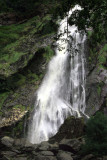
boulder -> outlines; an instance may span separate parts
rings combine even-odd
[[[14,142],[14,139],[10,137],[6,136],[1,139],[2,144],[3,144],[7,147],[12,147]]]
[[[38,153],[41,155],[46,156],[54,156],[53,152],[49,151],[42,151]]]
[[[59,147],[60,149],[65,151],[69,151],[75,153],[76,153],[80,150],[81,146],[82,143],[77,139],[64,139],[60,142]]]
[[[14,142],[14,146],[19,147],[24,147],[26,143],[26,139],[25,138],[21,138],[19,139],[15,139]]]
[[[103,160],[107,160],[107,156],[105,156],[104,155]]]
[[[36,155],[35,160],[57,160],[56,157],[52,156],[39,156],[41,155],[37,156]]]
[[[106,96],[107,98],[107,70],[100,68],[99,70],[98,67],[94,67],[96,68],[91,71],[90,72],[87,77],[86,84],[86,104],[87,104],[85,112],[90,116],[95,114],[102,106],[104,102],[105,98]],[[107,109],[106,112],[107,114]]]
[[[60,128],[58,132],[54,137],[50,138],[50,142],[52,141],[59,142],[63,139],[69,139],[81,137],[84,133],[84,128],[85,124],[84,123],[84,119],[82,118],[76,118],[72,116],[71,116],[67,118]]]
[[[50,146],[51,145],[47,142],[43,142],[38,146],[38,150],[41,151],[45,151],[49,150]]]
[[[65,152],[63,151],[59,151],[57,155],[57,159],[60,160],[73,160],[72,156],[71,158],[71,153]]]
[[[83,158],[81,160],[96,160],[96,158],[94,159],[94,155],[92,154],[88,154],[90,155],[87,155]]]

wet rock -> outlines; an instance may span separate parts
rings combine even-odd
[[[22,139],[15,139],[14,142],[13,147],[17,148],[23,152],[26,152],[24,153],[28,152],[29,153],[37,149],[38,145],[36,144],[32,144],[24,138],[20,138]]]
[[[92,115],[101,108],[104,102],[105,98],[107,95],[107,70],[103,69],[98,69],[98,67],[95,68],[95,69],[91,71],[89,75],[87,76],[86,85],[86,102],[87,106],[86,107],[86,112],[85,110],[86,114],[88,114],[90,116]]]
[[[73,160],[72,156],[71,158],[71,153],[67,152],[59,151],[57,155],[57,159],[60,160]]]
[[[13,157],[14,158],[17,154],[17,153],[10,151],[5,151],[1,152],[1,153],[4,159],[9,160]]]
[[[37,156],[36,155],[35,160],[57,160],[56,157],[50,156]]]
[[[65,121],[60,128],[58,132],[55,136],[50,139],[50,143],[52,141],[59,142],[63,139],[70,139],[80,137],[82,136],[84,132],[83,133],[84,129],[84,122],[83,118],[76,118],[72,116],[70,117],[68,117]]]
[[[94,155],[92,154],[88,154],[90,155],[87,155],[83,158],[80,160],[94,160],[93,157],[94,159]]]
[[[19,147],[24,147],[26,143],[26,139],[24,138],[20,138],[22,139],[15,139],[14,142],[14,146]]]
[[[42,151],[38,153],[41,155],[46,156],[54,156],[53,152],[49,151]]]
[[[50,144],[49,150],[51,151],[56,155],[58,152],[59,148],[59,144],[57,143],[53,143],[55,144]]]
[[[6,136],[1,139],[2,144],[3,144],[8,147],[12,147],[14,142],[14,139],[10,137]]]
[[[43,142],[39,145],[38,149],[41,151],[45,151],[49,150],[50,146],[51,145],[47,142]]]
[[[28,160],[28,158],[26,157],[17,157],[13,159],[11,160]]]
[[[70,151],[74,153],[76,153],[80,150],[81,146],[81,142],[77,139],[64,139],[60,142],[59,147],[59,148],[65,151]]]
[[[107,156],[105,156],[104,155],[103,160],[107,160]]]
[[[32,143],[30,143],[30,142],[26,140],[25,143],[24,147],[26,147],[26,148],[34,146],[36,149],[37,147],[37,145],[32,145]]]

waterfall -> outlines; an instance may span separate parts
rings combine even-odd
[[[49,63],[47,72],[43,80],[41,85],[36,93],[35,107],[33,112],[32,121],[29,127],[28,139],[32,144],[43,142],[41,141],[46,141],[51,137],[56,134],[59,128],[64,121],[68,116],[72,115],[80,117],[82,113],[83,114],[84,114],[86,105],[85,104],[85,71],[84,66],[85,62],[84,47],[84,43],[86,39],[86,35],[83,33],[79,32],[76,26],[75,25],[71,26],[68,26],[68,37],[67,34],[67,17],[65,17],[65,19],[60,22],[59,32],[57,33],[61,35],[58,41],[57,40],[57,45],[56,54]],[[73,11],[77,9],[82,9],[77,5],[69,12],[69,16]]]

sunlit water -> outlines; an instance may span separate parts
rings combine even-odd
[[[41,85],[36,93],[35,107],[31,122],[29,126],[29,130],[28,137],[29,141],[34,144],[39,143],[43,141],[46,141],[51,137],[56,134],[59,128],[66,118],[71,115],[78,116],[80,116],[84,114],[86,106],[85,103],[85,71],[84,66],[85,62],[84,53],[84,44],[86,39],[86,35],[79,32],[78,31],[76,25],[70,26],[68,28],[69,33],[67,38],[67,33],[63,33],[67,30],[67,16],[65,19],[60,22],[60,26],[59,29],[58,34],[62,34],[60,38],[57,42],[57,45],[56,54],[49,63],[47,72],[45,76]],[[78,6],[76,6],[69,12],[69,16],[73,11],[77,9],[82,9]]]

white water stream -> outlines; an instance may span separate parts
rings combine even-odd
[[[70,26],[68,26],[68,32],[69,30],[68,36],[67,38],[67,33],[63,33],[67,30],[67,16],[65,19],[60,22],[60,26],[59,29],[58,34],[63,34],[57,42],[58,46],[56,50],[56,54],[52,59],[49,64],[47,72],[40,87],[36,93],[37,97],[35,101],[35,106],[34,113],[32,119],[32,121],[29,127],[29,131],[28,138],[30,142],[34,144],[39,143],[43,141],[46,141],[51,137],[56,134],[59,128],[66,118],[71,115],[77,116],[81,116],[81,113],[84,114],[86,106],[85,103],[85,77],[84,60],[85,62],[84,53],[84,43],[86,39],[86,35],[78,32],[76,25]],[[73,11],[77,9],[82,9],[78,6],[76,6],[69,12],[69,16]]]

